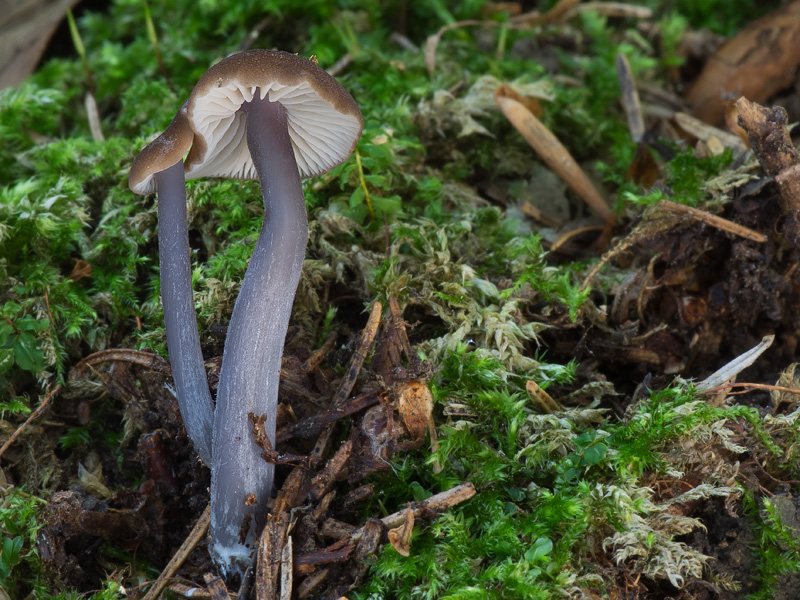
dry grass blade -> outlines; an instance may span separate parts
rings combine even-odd
[[[433,74],[436,67],[436,53],[440,40],[445,33],[451,30],[466,27],[475,26],[498,27],[505,26],[512,29],[528,29],[530,26],[526,24],[502,23],[496,21],[484,20],[467,20],[449,24],[442,27],[434,34],[427,38],[425,46],[425,63],[429,74]]]
[[[616,58],[616,63],[618,78],[622,94],[621,98],[631,136],[634,142],[638,143],[642,140],[645,130],[645,126],[639,96],[636,87],[636,83],[627,58],[624,53],[619,53]]]
[[[495,93],[495,100],[503,113],[548,166],[566,182],[587,204],[592,210],[607,222],[613,218],[613,213],[598,191],[562,144],[525,106],[508,96],[504,86],[500,86]]]
[[[210,519],[210,506],[207,506],[190,533],[183,543],[149,590],[142,600],[156,600],[169,583],[170,580],[197,545],[205,536],[208,530]]]
[[[723,146],[737,152],[742,152],[748,150],[743,141],[736,135],[708,124],[686,113],[680,112],[674,113],[674,119],[678,126],[686,132],[698,139],[707,142],[713,137],[717,138],[721,142]]]
[[[735,378],[740,372],[754,363],[762,353],[766,351],[772,344],[775,338],[774,334],[764,337],[760,343],[750,350],[742,354],[696,385],[697,390],[706,391],[718,387]]]

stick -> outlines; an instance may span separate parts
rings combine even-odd
[[[207,506],[190,533],[178,550],[169,562],[142,600],[156,600],[161,593],[189,555],[206,534],[208,530],[210,519],[210,506]]]
[[[42,413],[51,399],[60,389],[60,385],[58,385],[50,392],[49,392],[43,401],[15,431],[3,445],[0,449],[0,458],[30,423]]]
[[[701,210],[685,205],[666,200],[660,200],[658,205],[675,213],[684,214],[698,221],[722,230],[755,242],[764,243],[767,241],[767,237],[762,234],[728,220]]]

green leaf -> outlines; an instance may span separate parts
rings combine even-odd
[[[535,562],[549,555],[553,548],[553,543],[549,538],[541,537],[536,540],[531,548],[525,552],[525,558],[530,562]]]
[[[593,445],[586,448],[583,453],[583,458],[585,462],[591,465],[595,465],[602,461],[605,456],[608,447],[602,443],[597,444]]]
[[[30,333],[23,333],[17,339],[13,347],[14,356],[18,366],[24,370],[35,372],[41,370],[44,366],[44,357],[41,351],[36,344],[36,340]]]
[[[19,331],[41,331],[47,329],[50,324],[48,319],[38,319],[28,316],[16,320],[15,325]]]

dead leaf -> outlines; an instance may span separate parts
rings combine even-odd
[[[695,116],[714,125],[723,124],[726,107],[741,95],[753,101],[762,103],[779,91],[791,85],[800,62],[800,0],[795,1],[755,21],[723,45],[708,61],[687,97]]]
[[[433,402],[433,396],[428,385],[423,381],[417,380],[403,383],[399,385],[396,391],[397,395],[397,409],[402,421],[413,440],[420,440],[429,429],[432,420]]]
[[[410,545],[414,524],[414,515],[412,509],[406,508],[404,515],[404,520],[401,525],[388,531],[388,539],[391,544],[399,554],[406,557],[410,556]]]
[[[32,73],[39,61],[50,39],[69,8],[75,7],[79,0],[0,0],[0,89],[16,86]]]

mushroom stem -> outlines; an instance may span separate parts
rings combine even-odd
[[[258,446],[254,443],[248,413],[267,416],[265,425],[270,441],[274,444],[280,370],[284,342],[295,293],[303,264],[308,233],[305,203],[298,169],[288,130],[286,111],[280,103],[260,100],[258,91],[252,101],[242,106],[247,113],[247,143],[261,182],[265,213],[262,229],[252,255],[231,319],[224,351],[214,419],[213,457],[211,491],[211,552],[216,562],[225,570],[238,569],[247,560],[260,525],[255,519],[262,518],[272,488],[274,466],[264,461]]]
[[[200,457],[206,464],[211,465],[213,403],[209,389],[201,349],[191,282],[191,261],[188,233],[186,198],[183,161],[179,161],[172,166],[155,174],[158,194],[158,233],[161,291],[169,356],[181,414],[186,430]]]

